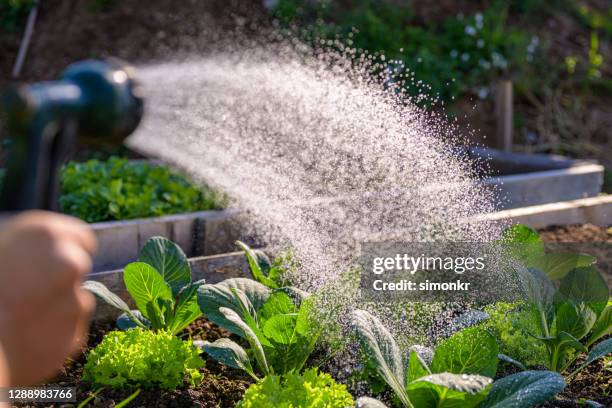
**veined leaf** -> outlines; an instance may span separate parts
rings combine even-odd
[[[204,346],[204,351],[216,360],[225,365],[230,367],[244,370],[257,381],[258,377],[255,375],[247,353],[241,346],[227,338],[221,338],[212,343],[206,343]]]
[[[460,408],[468,408],[475,407],[484,400],[491,386],[492,379],[478,375],[439,373],[420,378],[408,384],[407,389],[410,399],[416,407]]]
[[[412,406],[404,387],[404,368],[399,348],[389,331],[386,329],[379,319],[365,311],[361,310],[355,310],[352,315],[352,322],[365,353],[371,358],[381,376],[394,391],[403,404],[407,406]]]
[[[242,335],[248,342],[259,365],[260,370],[266,375],[271,373],[262,345],[255,333],[240,317],[237,313],[230,309],[222,306],[219,310],[226,319],[232,323],[242,331]]]
[[[108,304],[114,307],[127,313],[130,313],[130,309],[126,302],[123,301],[120,297],[113,293],[103,284],[99,282],[95,281],[85,281],[82,285],[83,288],[91,292],[103,300]]]
[[[551,281],[544,273],[537,269],[526,269],[520,268],[516,270],[520,285],[526,297],[526,300],[536,306],[538,310],[548,314],[552,306],[555,293],[555,289]]]
[[[524,371],[503,378],[495,382],[485,401],[479,406],[482,408],[529,408],[540,404],[552,398],[564,389],[565,384],[562,376],[556,372],[546,371]]]
[[[173,301],[172,293],[170,288],[163,279],[161,275],[151,266],[142,262],[135,262],[127,265],[124,270],[124,282],[126,287],[133,298],[137,307],[146,318],[155,326],[155,320],[161,320],[162,316],[157,316],[151,315],[153,309],[158,308],[158,299]]]
[[[538,269],[545,273],[551,280],[557,280],[562,278],[565,276],[572,270],[579,267],[586,267],[590,266],[596,262],[596,258],[588,254],[574,253],[550,253],[537,257],[533,258],[527,266]]]
[[[262,323],[274,316],[281,314],[296,314],[298,309],[291,298],[285,292],[273,292],[257,313],[259,319]]]
[[[593,310],[584,303],[574,304],[569,301],[567,301],[557,307],[556,314],[556,325],[558,333],[563,332],[569,333],[578,340],[582,339],[588,333],[594,325],[597,319],[597,316]]]
[[[298,339],[296,331],[297,313],[292,314],[280,314],[272,317],[266,321],[263,327],[263,333],[269,338],[280,344],[287,345],[296,343]]]
[[[609,298],[609,294],[607,284],[597,269],[590,267],[585,267],[577,268],[571,271],[561,280],[558,291],[563,298],[574,303],[584,303],[594,310],[597,315],[600,315],[606,306]]]
[[[170,287],[175,297],[183,287],[191,282],[191,270],[186,255],[178,245],[164,237],[153,237],[146,241],[139,254],[139,261],[146,263],[153,267],[163,278]]]
[[[479,328],[474,327],[460,331],[444,341],[436,348],[433,360],[431,366],[431,371],[435,373],[441,373],[446,372],[456,374],[477,374],[492,378],[495,376],[497,367],[498,360],[497,356],[499,352],[497,343],[494,337],[486,331]]]
[[[209,320],[235,334],[241,335],[242,330],[234,324],[226,319],[224,315],[218,311],[220,307],[228,307],[242,315],[245,304],[252,309],[248,311],[253,317],[268,299],[272,291],[262,284],[251,279],[239,278],[226,280],[216,284],[206,284],[199,287],[197,296],[199,307]],[[248,319],[248,316],[243,316],[243,320]]]

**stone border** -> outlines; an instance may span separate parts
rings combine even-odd
[[[205,211],[173,215],[153,218],[95,223],[91,225],[98,239],[98,252],[94,258],[93,272],[106,271],[121,268],[126,264],[137,259],[140,248],[150,237],[158,235],[166,237],[177,243],[186,253],[190,257],[231,252],[235,250],[234,241],[243,238],[240,233],[238,211],[226,210],[222,211]]]
[[[612,226],[612,195],[601,195],[601,196],[575,200],[506,210],[480,216],[478,220],[497,221],[510,221],[516,223],[522,223],[530,226],[534,228],[542,228],[554,225],[582,224],[589,223],[601,226]]]
[[[248,265],[248,261],[242,252],[233,252],[225,254],[199,257],[189,259],[193,280],[205,279],[207,283],[216,283],[229,278],[244,277],[252,278]],[[125,287],[123,279],[123,270],[119,269],[105,272],[93,273],[87,276],[87,280],[92,280],[100,282],[104,284],[114,293],[118,295],[132,307],[134,306],[130,296]],[[107,320],[116,318],[120,312],[99,299],[96,299],[96,310],[93,317],[93,321],[100,320]]]
[[[492,187],[501,200],[500,210],[504,210],[523,207],[527,207],[544,204],[597,196],[602,191],[604,167],[597,164],[586,163],[567,168],[488,178],[482,181],[483,185]]]

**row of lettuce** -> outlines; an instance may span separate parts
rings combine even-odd
[[[187,385],[196,386],[205,380],[199,370],[205,365],[200,353],[205,353],[222,364],[246,372],[253,380],[238,407],[385,407],[383,403],[369,396],[351,395],[347,387],[319,369],[315,355],[331,355],[354,344],[359,344],[363,370],[371,370],[370,395],[385,395],[387,404],[408,407],[532,407],[551,399],[583,368],[612,352],[612,310],[605,281],[593,266],[595,259],[587,255],[546,253],[538,234],[526,227],[517,225],[506,233],[506,242],[520,244],[513,247],[513,255],[530,268],[518,268],[519,279],[526,297],[521,303],[490,305],[472,325],[438,341],[434,348],[416,345],[403,349],[378,317],[368,311],[338,307],[332,320],[322,310],[319,293],[311,294],[289,285],[290,275],[296,271],[296,263],[288,253],[272,261],[262,252],[238,243],[247,256],[254,279],[232,278],[213,285],[193,280],[188,260],[182,250],[169,240],[159,237],[151,238],[141,250],[139,261],[127,265],[124,271],[124,281],[137,309],[130,309],[127,303],[97,281],[86,281],[85,287],[122,312],[116,323],[120,331],[110,332],[88,355],[83,378],[95,387],[175,389]],[[213,342],[182,340],[181,335],[187,326],[202,315],[232,335]],[[340,326],[339,321],[349,321],[350,334]],[[372,392],[376,381],[384,384],[378,392]],[[528,370],[533,366],[545,366],[547,370]],[[504,377],[511,365],[515,373]]]
[[[225,199],[222,195],[208,187],[196,184],[184,175],[165,166],[152,163],[148,161],[131,161],[125,158],[112,157],[106,160],[91,159],[85,162],[70,162],[63,167],[60,174],[60,188],[59,207],[60,211],[91,223],[96,222],[154,217],[189,212],[217,209],[222,207]],[[0,185],[4,175],[0,171]]]

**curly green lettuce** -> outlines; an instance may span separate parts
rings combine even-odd
[[[320,373],[313,367],[302,374],[289,373],[283,376],[271,375],[266,377],[258,383],[252,384],[246,392],[243,399],[236,407],[240,408],[267,408],[271,407],[280,408],[342,408],[354,406],[354,401],[344,384],[338,384],[328,373]]]
[[[181,387],[187,381],[194,386],[202,382],[203,377],[198,368],[204,367],[204,361],[200,358],[198,349],[188,342],[181,340],[169,333],[162,331],[156,332],[139,329],[133,329],[126,331],[113,331],[107,334],[99,345],[89,352],[84,368],[83,379],[92,383],[96,386],[108,386],[112,388],[120,388],[141,387],[146,388],[157,387],[169,390]]]

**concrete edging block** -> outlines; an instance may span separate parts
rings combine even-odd
[[[542,228],[554,225],[583,224],[588,223],[603,226],[608,226],[612,225],[612,195],[601,195],[601,196],[555,203],[546,204],[514,209],[505,210],[489,214],[485,214],[477,217],[478,220],[491,221],[510,221],[514,223],[522,223],[530,226],[534,228]]]

